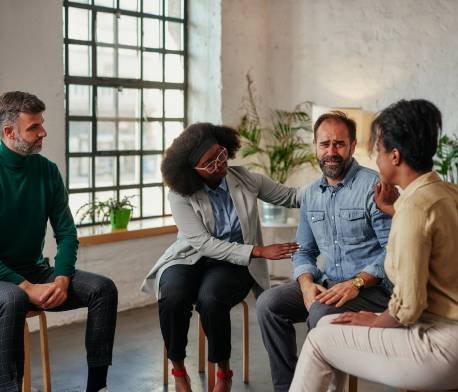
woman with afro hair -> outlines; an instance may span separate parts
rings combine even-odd
[[[232,128],[204,123],[197,123],[190,126],[178,137],[166,151],[161,168],[165,183],[170,188],[169,199],[172,213],[178,229],[177,240],[163,254],[145,279],[143,290],[155,294],[159,302],[159,313],[161,330],[169,358],[172,362],[177,391],[191,391],[190,381],[183,362],[186,356],[187,334],[194,303],[200,315],[203,328],[208,340],[208,360],[218,365],[217,380],[213,391],[230,391],[232,372],[230,368],[231,338],[230,309],[243,300],[252,288],[258,291],[269,287],[269,278],[266,259],[278,260],[288,257],[299,248],[296,242],[263,246],[257,203],[258,198],[267,202],[288,207],[300,207],[302,192],[279,184],[262,175],[253,173],[240,166],[228,166],[227,160],[234,157],[240,146],[239,134]]]

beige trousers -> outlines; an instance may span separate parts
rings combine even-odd
[[[323,318],[315,329],[310,332],[303,346],[296,368],[290,392],[311,392],[344,391],[347,373],[365,379],[397,388],[417,390],[447,390],[458,389],[458,322],[448,320],[432,315],[424,315],[419,322],[409,327],[402,328],[373,328],[358,326],[334,325],[328,323],[337,316],[331,315]]]

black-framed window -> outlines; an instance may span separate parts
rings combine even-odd
[[[64,54],[65,74],[67,186],[69,191],[69,204],[74,215],[81,205],[95,199],[105,200],[111,197],[120,198],[133,195],[134,212],[133,219],[138,219],[171,215],[166,198],[168,189],[163,184],[160,167],[164,151],[184,127],[186,119],[187,52],[186,43],[187,20],[186,13],[186,0],[64,0]],[[88,218],[83,224],[88,225],[98,223]]]

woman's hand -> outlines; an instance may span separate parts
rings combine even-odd
[[[295,243],[284,243],[280,244],[274,244],[266,246],[254,246],[252,252],[252,257],[260,257],[272,260],[279,260],[281,259],[290,258],[294,252],[296,252],[299,248],[299,244]]]
[[[346,312],[341,314],[335,319],[330,322],[336,324],[358,325],[361,326],[373,326],[376,320],[379,316],[373,312],[362,311],[358,312]]]
[[[374,200],[376,204],[378,209],[390,216],[393,216],[395,212],[393,205],[399,196],[399,193],[396,187],[382,182],[380,182],[375,185],[374,190]]]

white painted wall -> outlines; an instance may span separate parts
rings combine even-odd
[[[339,107],[362,107],[367,110],[377,111],[402,98],[426,98],[438,105],[444,115],[444,130],[448,133],[458,132],[458,81],[456,68],[458,63],[458,2],[454,0],[294,0],[270,0],[269,17],[270,36],[269,45],[270,62],[269,71],[272,82],[271,104],[275,106],[292,105],[306,98],[324,106]]]

